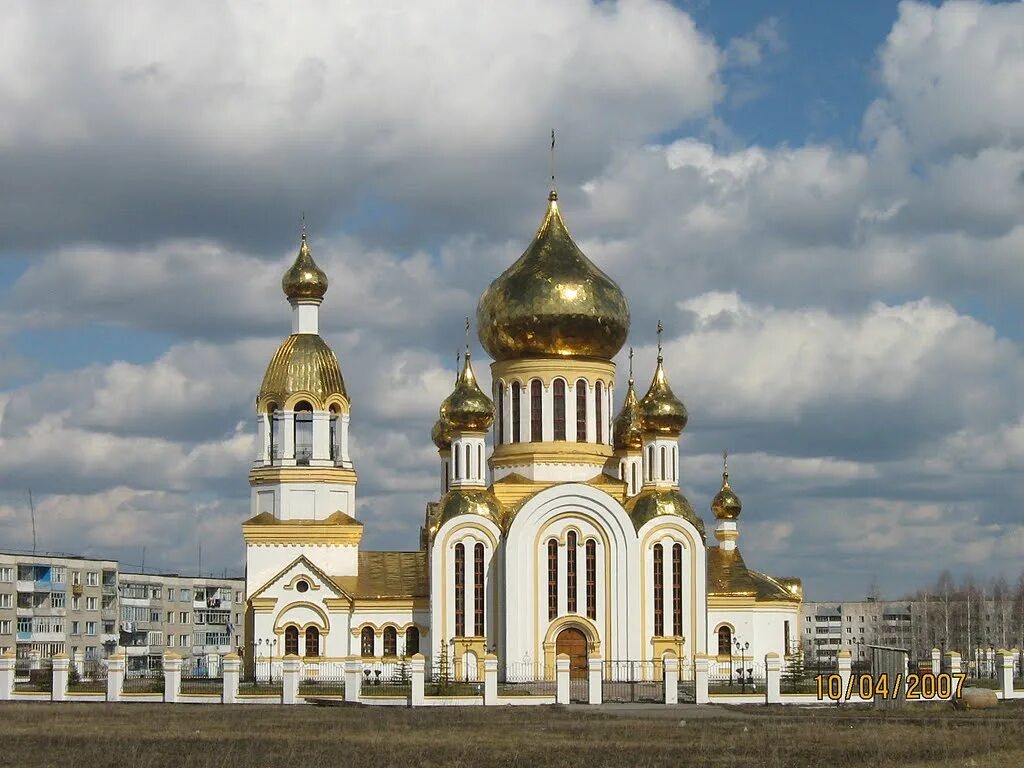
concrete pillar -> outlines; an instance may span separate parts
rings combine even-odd
[[[838,673],[841,679],[841,697],[840,702],[844,702],[846,692],[849,688],[852,671],[852,662],[850,650],[844,649],[837,654],[837,661]]]
[[[362,662],[357,658],[349,658],[344,663],[345,687],[345,700],[349,702],[357,702],[361,701],[362,668]],[[416,656],[420,656],[422,660],[422,654],[418,654],[413,657],[413,667],[415,670],[415,662]]]
[[[83,655],[81,649],[74,649],[71,655],[70,660],[80,679],[84,678],[84,670]]]
[[[126,661],[123,653],[116,653],[107,659],[107,702],[114,702],[120,701],[124,683]]]
[[[556,658],[556,678],[557,682],[556,695],[556,703],[563,704],[570,704],[570,659],[568,655],[564,654],[559,654]]]
[[[663,673],[664,704],[678,704],[678,693],[679,659],[673,656],[666,656],[663,660],[664,675]]]
[[[208,653],[206,656],[206,662],[207,678],[214,678],[219,676],[221,664],[220,663],[220,656],[216,653]]]
[[[958,674],[962,672],[961,665],[961,655],[955,651],[946,651],[946,661],[949,673],[952,674]]]
[[[781,703],[781,692],[780,688],[781,676],[781,660],[778,654],[770,651],[765,657],[766,681],[766,704]]]
[[[222,703],[227,704],[232,704],[237,703],[239,690],[241,666],[241,658],[236,654],[232,653],[226,655],[223,660],[223,680]]]
[[[932,675],[937,677],[941,672],[941,650],[938,648],[931,648],[931,671]]]
[[[16,655],[14,652],[8,652],[0,656],[0,701],[11,699],[14,691]]]
[[[52,662],[52,682],[51,701],[65,701],[67,692],[70,661],[68,656],[64,654],[58,654],[53,657]]]
[[[597,658],[588,658],[588,700],[591,705],[600,705],[602,702],[602,679],[603,659],[599,657]]]
[[[411,707],[425,706],[425,658],[422,654],[418,653],[411,657],[410,661],[411,669],[411,686],[409,703]],[[348,696],[348,688],[350,684],[349,664],[353,665],[355,671],[353,684],[357,686],[356,691],[361,684],[360,677],[361,673],[359,669],[361,663],[357,662],[346,662],[346,700],[351,700]],[[493,656],[488,656],[485,662],[485,704],[488,703],[487,698],[491,682],[491,674],[488,665]],[[494,671],[494,689],[496,697],[496,680],[497,670],[495,662]]]
[[[1005,699],[1009,699],[1013,697],[1013,684],[1014,656],[1011,651],[1004,649],[1000,649],[997,654],[997,679],[999,682],[1000,698]]]
[[[181,680],[183,663],[182,657],[173,652],[166,652],[162,658],[164,678],[164,702],[169,703],[177,703],[180,699]]]
[[[30,672],[39,670],[41,667],[41,653],[37,650],[29,650],[29,668]]]
[[[484,659],[484,706],[497,704],[497,688],[498,666],[498,660],[496,656],[492,654],[487,654]]]
[[[294,704],[298,703],[298,690],[303,664],[301,658],[293,654],[289,654],[284,657],[282,668],[282,704]]]
[[[709,692],[709,662],[707,656],[697,653],[694,658],[695,694],[695,703],[700,704],[705,704],[710,703]]]

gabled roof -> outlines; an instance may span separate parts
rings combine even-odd
[[[253,525],[277,525],[281,524],[294,525],[352,525],[362,527],[363,523],[339,510],[322,520],[299,519],[282,520],[269,512],[264,512],[243,522],[242,526]]]
[[[267,581],[248,598],[255,599],[283,577],[287,573],[298,565],[301,565],[317,576],[324,585],[331,591],[341,596],[351,600],[352,596],[333,579],[313,563],[304,555],[300,555],[294,560]]]
[[[358,558],[358,576],[336,576],[332,579],[339,588],[356,598],[395,598],[428,597],[427,556],[425,551],[360,551]]]

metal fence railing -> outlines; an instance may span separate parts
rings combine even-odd
[[[709,693],[728,694],[762,693],[766,690],[767,680],[764,662],[757,662],[749,658],[736,658],[725,661],[715,661],[710,663],[708,681]]]
[[[364,663],[362,671],[361,690],[361,696],[408,696],[411,691],[411,670],[408,662],[404,660]]]
[[[105,693],[107,689],[107,673],[105,665],[94,659],[87,659],[81,666],[79,671],[79,665],[75,663],[69,664],[68,691],[74,693]]]
[[[602,678],[602,701],[612,703],[658,703],[664,701],[664,671],[662,662],[654,660],[610,660],[604,662]]]
[[[126,670],[122,689],[123,693],[137,693],[162,694],[165,688],[164,677],[162,670],[144,670]]]
[[[556,668],[542,663],[520,662],[508,662],[503,669],[499,667],[498,686],[498,696],[527,695],[538,695],[555,696],[557,691]]]
[[[331,661],[327,662],[305,663],[299,685],[299,696],[317,696],[344,697],[345,693],[345,685],[344,662],[338,661]]]
[[[258,658],[250,665],[242,665],[239,689],[239,695],[282,695],[283,687],[280,665],[275,665],[269,658]]]
[[[194,657],[183,660],[180,684],[180,693],[194,695],[220,695],[223,691],[223,678],[219,669],[211,667],[208,663],[206,657]]]
[[[28,660],[18,660],[15,665],[15,691],[28,692],[52,692],[52,667],[49,659],[42,660],[38,668],[32,669]]]

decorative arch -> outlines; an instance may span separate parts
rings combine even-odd
[[[316,626],[322,635],[329,634],[330,624],[327,614],[319,605],[306,601],[287,603],[277,616],[274,625],[274,631],[279,634],[283,632],[285,627],[292,624],[303,630],[310,626]]]
[[[327,411],[325,404],[314,393],[306,391],[298,391],[290,394],[284,403],[284,410],[289,411],[294,411],[297,404],[304,401],[310,404],[314,411]]]
[[[726,656],[730,656],[732,652],[732,643],[735,636],[735,628],[730,622],[721,622],[716,626],[714,634],[716,639],[716,652],[719,657]]]
[[[588,657],[601,656],[601,645],[600,634],[595,624],[586,617],[579,615],[566,615],[558,618],[550,623],[543,639],[543,648],[545,669],[554,669],[556,640],[561,631],[567,628],[579,629],[587,639]]]

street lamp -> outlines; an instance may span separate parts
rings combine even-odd
[[[735,647],[740,658],[740,669],[735,671],[739,677],[741,685],[741,691],[745,693],[745,688],[748,682],[753,686],[753,669],[749,668],[746,670],[748,674],[745,678],[743,666],[744,662],[744,655],[750,646],[749,642],[741,643],[737,637],[735,640]]]

